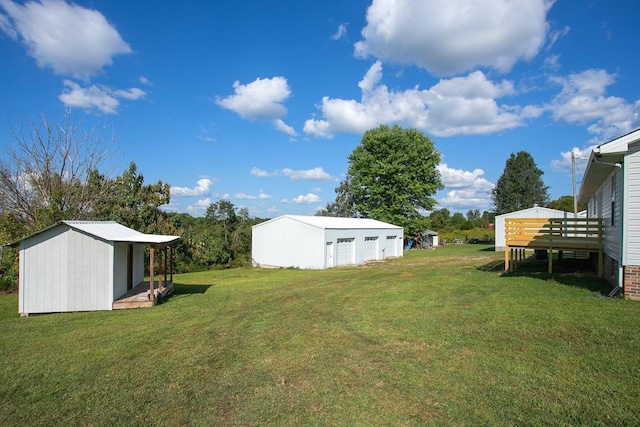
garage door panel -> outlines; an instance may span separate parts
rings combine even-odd
[[[336,250],[337,253],[336,258],[336,265],[348,265],[354,263],[354,238],[348,238],[346,239],[337,239]]]

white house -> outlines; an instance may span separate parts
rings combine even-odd
[[[312,216],[284,215],[256,225],[252,227],[252,257],[255,265],[263,267],[294,267],[304,269],[322,269],[345,265],[359,264],[372,260],[381,260],[392,257],[399,257],[403,255],[403,228],[398,226],[371,219]]]
[[[518,218],[567,218],[570,214],[572,218],[574,213],[569,213],[564,211],[542,207],[534,206],[534,207],[495,216],[495,251],[504,251],[506,246],[505,237],[505,219]]]
[[[105,310],[113,310],[114,302],[144,281],[144,246],[149,245],[153,248],[163,248],[179,239],[179,236],[154,235],[141,233],[112,221],[60,221],[52,226],[10,244],[19,248],[19,313],[23,315],[59,312]],[[153,278],[153,266],[150,272]]]
[[[587,216],[595,218],[602,218],[604,227],[604,277],[617,289],[622,289],[627,298],[640,300],[640,128],[630,133],[600,145],[592,150],[583,178],[578,197],[579,203],[587,203]]]

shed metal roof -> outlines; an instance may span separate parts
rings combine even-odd
[[[260,226],[269,222],[276,221],[287,218],[296,221],[315,227],[323,229],[402,229],[402,227],[376,220],[367,218],[348,218],[338,217],[316,216],[290,215],[284,215],[260,224],[258,224],[254,227]]]
[[[62,224],[107,241],[148,244],[167,244],[178,240],[181,236],[164,235],[148,234],[142,233],[120,224],[114,221],[79,221],[63,220],[49,227],[32,234],[26,237],[10,243],[8,245],[14,246],[21,241]]]

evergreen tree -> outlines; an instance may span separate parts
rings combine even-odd
[[[492,191],[492,199],[498,215],[532,207],[535,205],[545,206],[549,198],[548,189],[544,184],[542,179],[543,171],[537,167],[533,158],[530,154],[525,151],[521,151],[515,154],[512,153],[506,162],[504,170],[497,182],[495,187]]]

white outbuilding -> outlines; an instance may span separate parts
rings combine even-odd
[[[153,305],[173,287],[167,276],[172,271],[166,249],[181,236],[154,235],[141,233],[112,221],[60,221],[52,226],[10,244],[19,249],[19,313],[23,315],[60,312],[105,310]],[[150,281],[144,282],[145,246],[150,246]]]
[[[403,237],[404,231],[402,227],[371,219],[289,215],[284,215],[253,226],[252,231],[252,256],[254,265],[262,267],[292,267],[304,269],[323,269],[339,266],[359,264],[373,260],[378,260],[403,256]]]
[[[568,218],[570,214],[572,218],[574,213],[567,213],[569,212],[544,207],[534,206],[534,207],[495,216],[495,251],[504,251],[506,246],[505,233],[505,219],[518,218]]]

